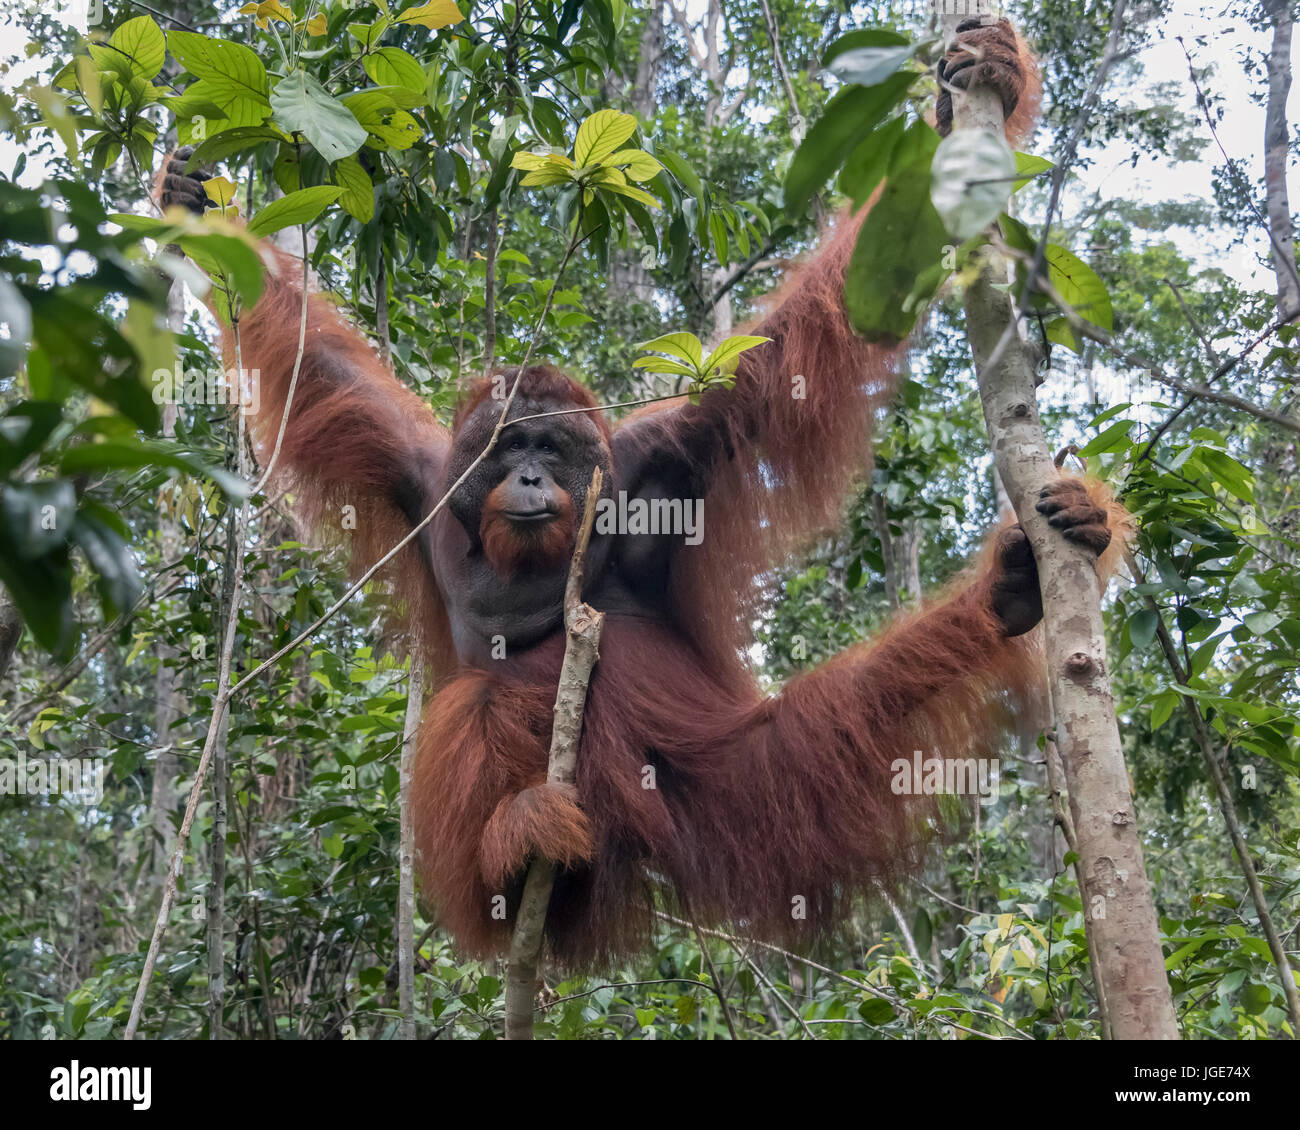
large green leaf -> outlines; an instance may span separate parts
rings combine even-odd
[[[848,51],[863,48],[882,48],[906,46],[910,40],[903,34],[879,28],[865,28],[848,32],[833,42],[827,49],[823,57],[823,65],[828,67],[841,55]]]
[[[977,236],[1000,215],[1009,197],[1016,168],[1013,153],[1003,137],[991,130],[958,130],[942,140],[935,152],[931,168],[931,199],[947,230],[960,242]]]
[[[130,58],[132,71],[145,79],[152,79],[162,69],[166,55],[166,41],[160,28],[151,17],[144,15],[127,21],[114,30],[109,40],[110,46]]]
[[[851,150],[870,135],[879,123],[900,103],[917,77],[916,73],[895,73],[881,83],[868,87],[853,86],[836,95],[796,152],[786,176],[785,187],[786,210],[792,214],[802,211],[812,195],[840,165]]]
[[[340,196],[342,189],[332,184],[305,188],[288,194],[262,209],[248,224],[249,233],[258,237],[265,236],[289,226],[307,223],[315,219],[326,207]]]
[[[286,140],[286,135],[277,129],[260,124],[226,129],[199,144],[185,166],[190,171],[225,160],[236,155],[259,147],[269,141]]]
[[[229,496],[239,498],[246,497],[249,487],[242,479],[218,467],[209,466],[193,456],[180,450],[131,439],[78,445],[69,448],[60,461],[60,471],[67,475],[110,470],[132,470],[144,467],[168,467],[211,479]]]
[[[355,218],[366,224],[373,218],[375,209],[373,184],[357,157],[346,157],[335,165],[334,176],[341,190],[338,200],[342,208]]]
[[[688,332],[675,332],[638,344],[635,348],[639,351],[651,351],[670,354],[680,357],[698,370],[703,360],[703,349],[698,337]]]
[[[942,254],[950,238],[930,198],[930,153],[922,153],[904,168],[891,173],[879,200],[867,215],[851,257],[846,276],[845,302],[854,328],[868,340],[904,340],[948,273],[942,266]]]
[[[356,152],[367,140],[367,131],[349,109],[331,96],[316,79],[299,70],[282,80],[271,94],[270,101],[277,122],[288,131],[301,133],[322,156],[331,163]]]
[[[630,138],[637,128],[636,117],[616,110],[607,109],[598,111],[587,118],[579,128],[574,146],[574,160],[577,167],[582,168],[599,162],[616,151]]]
[[[246,46],[226,40],[214,39],[198,33],[173,30],[167,34],[167,43],[173,53],[191,74],[203,81],[205,93],[223,107],[232,101],[248,101],[267,106],[269,82],[264,65],[255,53]]]
[[[1050,243],[1045,250],[1048,280],[1062,298],[1080,317],[1109,332],[1113,327],[1113,310],[1107,287],[1091,268],[1066,248]]]
[[[424,95],[427,79],[423,68],[415,58],[401,48],[390,46],[380,48],[364,57],[362,61],[366,74],[379,86],[394,85],[406,88],[419,95]]]
[[[367,90],[346,97],[342,101],[365,132],[380,139],[386,147],[402,150],[408,148],[420,139],[422,131],[416,119],[400,106],[394,95],[400,98],[403,87],[386,87],[381,89]]]
[[[881,82],[895,72],[911,58],[917,49],[916,43],[900,46],[863,46],[850,48],[837,54],[828,67],[841,81],[865,86],[871,86]]]
[[[896,148],[907,126],[905,117],[896,116],[874,131],[851,152],[841,171],[838,183],[839,190],[851,198],[855,210],[865,204],[887,174]]]

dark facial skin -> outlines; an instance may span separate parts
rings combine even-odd
[[[555,476],[563,473],[568,443],[561,425],[547,421],[534,421],[506,428],[499,442],[499,458],[495,461],[503,476],[493,494],[503,514],[514,524],[521,528],[545,524],[555,520],[562,509],[561,493]]]

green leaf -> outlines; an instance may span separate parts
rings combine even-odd
[[[1171,716],[1174,709],[1181,700],[1181,696],[1175,691],[1167,689],[1158,695],[1152,706],[1150,720],[1150,724],[1153,731],[1158,729],[1166,723]]]
[[[193,170],[205,165],[211,165],[249,150],[254,149],[269,141],[283,141],[287,136],[274,128],[262,125],[255,125],[226,129],[200,144],[186,164],[187,170]]]
[[[1049,281],[1063,299],[1080,317],[1109,332],[1113,327],[1113,312],[1110,298],[1104,283],[1083,261],[1063,247],[1050,243],[1045,250]]]
[[[728,371],[727,366],[736,360],[744,352],[770,341],[767,337],[752,335],[737,335],[728,338],[713,350],[700,367],[703,373],[710,374],[716,367]]]
[[[1017,179],[1012,186],[1012,192],[1018,191],[1040,174],[1055,167],[1053,162],[1041,157],[1016,151],[1014,155],[1016,172],[1024,175],[1022,179]]]
[[[338,199],[342,191],[339,186],[325,185],[306,188],[289,194],[275,201],[257,213],[249,223],[247,230],[253,236],[262,237],[289,226],[307,223],[315,219],[331,203]]]
[[[795,154],[785,177],[785,202],[787,211],[792,214],[800,212],[813,194],[842,162],[846,154],[866,138],[903,99],[918,75],[910,72],[893,74],[883,82],[871,87],[854,86],[842,91],[831,100],[822,117],[811,130]]]
[[[1254,504],[1254,494],[1253,489],[1254,477],[1250,471],[1240,463],[1225,453],[1201,446],[1197,456],[1217,483],[1234,496],[1249,504]]]
[[[908,37],[903,34],[880,28],[866,28],[848,32],[833,42],[827,49],[823,57],[823,65],[829,67],[834,60],[847,51],[864,48],[907,46],[909,42]]]
[[[857,84],[865,87],[878,84],[895,72],[913,56],[918,45],[910,44],[901,46],[862,46],[849,48],[836,54],[828,67],[842,82]]]
[[[166,58],[166,40],[157,23],[150,16],[144,15],[126,21],[113,32],[109,40],[109,45],[130,57],[133,72],[146,79],[153,79],[161,70]]]
[[[365,47],[370,47],[379,40],[390,25],[389,19],[385,16],[370,24],[356,23],[349,23],[348,28],[349,33]]]
[[[1129,431],[1134,427],[1135,422],[1131,420],[1121,420],[1107,427],[1078,451],[1079,456],[1085,458],[1115,450],[1127,444]]]
[[[386,146],[401,150],[407,149],[420,139],[422,131],[416,119],[397,104],[393,92],[405,90],[400,87],[389,87],[381,89],[363,91],[344,98],[343,103],[367,133],[380,139]]]
[[[931,199],[947,230],[960,242],[978,235],[996,219],[1006,205],[1015,171],[1015,162],[1012,151],[1003,138],[991,130],[957,130],[941,141],[934,155],[931,170]]]
[[[579,128],[574,147],[574,162],[577,167],[582,168],[599,162],[613,153],[632,136],[637,127],[637,121],[633,115],[610,109],[598,111],[587,118]]]
[[[901,341],[909,335],[917,319],[948,274],[942,264],[943,249],[950,243],[948,234],[930,198],[930,151],[917,157],[911,164],[890,176],[879,199],[866,218],[851,256],[846,277],[845,302],[854,328],[869,340]],[[930,131],[934,144],[938,137]]]
[[[886,176],[895,152],[907,126],[906,118],[897,115],[874,131],[852,151],[841,170],[838,182],[839,190],[851,199],[855,211],[863,206]]]
[[[871,997],[860,1004],[858,1008],[858,1014],[866,1023],[875,1026],[889,1023],[894,1020],[896,1013],[889,1001],[876,997]]]
[[[703,347],[698,338],[689,332],[675,332],[638,344],[635,348],[639,351],[651,351],[671,354],[680,357],[698,370],[701,366],[703,358]]]
[[[41,558],[66,542],[74,521],[77,501],[72,482],[57,479],[26,483],[8,484],[0,492],[0,518],[11,541],[17,548],[17,557],[27,561]]]
[[[1283,617],[1275,612],[1262,610],[1248,614],[1244,619],[1245,626],[1256,636],[1264,636],[1283,621]]]
[[[1142,649],[1148,646],[1154,639],[1157,631],[1158,623],[1157,613],[1149,609],[1142,609],[1129,618],[1128,623],[1129,637],[1134,649]]]
[[[316,79],[299,70],[282,80],[271,94],[270,101],[277,121],[287,131],[301,133],[326,160],[332,163],[356,152],[367,140],[367,131],[348,108],[329,95]]]
[[[601,163],[611,166],[625,166],[625,174],[635,181],[644,182],[651,180],[660,172],[663,166],[659,161],[644,150],[630,148],[617,151]]]
[[[167,34],[167,45],[188,71],[203,82],[205,93],[224,108],[227,103],[245,101],[268,105],[269,82],[264,65],[249,47],[226,40],[213,39],[198,33],[173,30]]]
[[[542,168],[530,172],[519,181],[520,185],[524,187],[547,187],[573,182],[573,177],[570,172],[561,170],[555,172],[550,168]]]
[[[463,16],[456,4],[451,0],[431,0],[429,2],[409,8],[394,19],[396,23],[418,24],[430,29],[437,29],[460,22]]]
[[[371,179],[354,155],[337,162],[334,171],[334,177],[342,190],[338,198],[341,207],[360,222],[367,223],[373,218],[375,210],[374,195],[374,187]]]
[[[687,162],[677,154],[658,146],[656,150],[658,158],[667,169],[680,183],[690,195],[699,198],[703,193],[703,188],[698,176]]]
[[[137,469],[143,467],[169,467],[211,479],[230,497],[241,498],[248,494],[248,487],[239,477],[220,468],[209,466],[198,459],[185,453],[135,441],[118,441],[101,443],[84,443],[71,448],[62,456],[59,469],[65,474],[74,475],[85,472],[118,469]]]
[[[646,207],[657,209],[661,207],[660,202],[647,192],[634,186],[614,183],[604,183],[597,186],[601,191],[612,192],[620,196],[632,199]]]
[[[633,363],[633,368],[639,369],[658,374],[670,374],[695,378],[699,376],[694,368],[659,356],[648,356],[636,359]]]
[[[420,95],[424,94],[427,82],[427,77],[421,64],[406,51],[397,47],[390,46],[381,48],[363,57],[362,62],[366,74],[379,86],[393,85],[402,87]]]
[[[1044,326],[1044,336],[1047,341],[1067,348],[1081,356],[1084,351],[1084,343],[1071,324],[1065,316],[1055,318]]]
[[[264,280],[264,266],[257,252],[246,239],[219,232],[180,236],[177,240],[183,251],[214,279],[224,277],[240,300],[247,306],[254,304],[261,293]]]

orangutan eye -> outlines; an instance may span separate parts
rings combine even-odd
[[[554,446],[549,442],[543,442],[540,449],[546,454],[554,454]]]
[[[522,442],[516,438],[511,441],[509,445],[509,451],[517,451],[522,450],[523,446]]]

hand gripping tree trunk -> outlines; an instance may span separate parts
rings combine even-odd
[[[1095,945],[1098,978],[1107,1002],[1114,1039],[1179,1039],[1173,1008],[1107,674],[1102,617],[1092,554],[1063,540],[1035,510],[1041,488],[1058,477],[1035,407],[1035,365],[1028,348],[1014,329],[998,350],[1016,314],[1004,284],[1005,268],[987,251],[978,277],[966,290],[964,307],[995,464],[1037,560],[1043,598],[1046,651],[1062,759],[1086,888],[1085,927]],[[967,94],[954,93],[954,128],[1003,130],[1001,97],[977,86]]]

